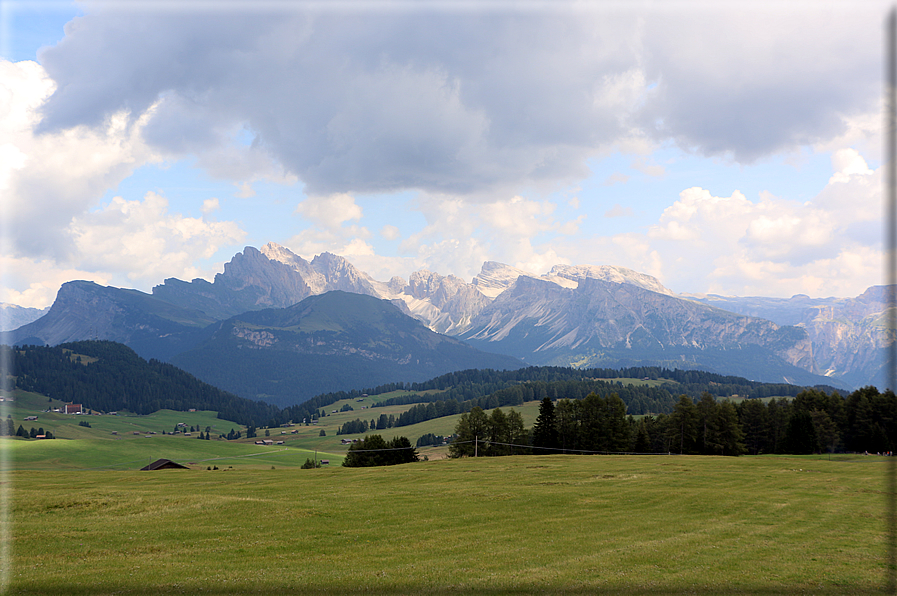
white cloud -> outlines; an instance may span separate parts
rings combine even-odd
[[[498,201],[481,206],[476,209],[483,221],[493,229],[509,236],[520,236],[530,238],[538,234],[552,229],[556,227],[551,217],[557,205],[547,201],[526,200],[518,195],[507,201]]]
[[[382,237],[388,240],[397,240],[401,235],[399,228],[389,224],[385,224],[381,229],[380,233]]]
[[[664,166],[655,164],[647,163],[650,161],[643,157],[635,158],[629,166],[634,169],[650,177],[663,177],[666,173]]]
[[[80,264],[91,270],[110,272],[124,277],[146,289],[171,276],[187,280],[209,274],[194,266],[198,260],[211,258],[220,247],[243,241],[245,234],[234,222],[213,222],[168,213],[168,201],[162,196],[149,191],[142,201],[129,201],[116,197],[100,211],[87,213],[73,219],[71,229]]]
[[[237,185],[239,189],[234,195],[235,198],[249,198],[253,197],[257,194],[249,182],[243,182]]]
[[[89,280],[105,286],[110,283],[111,275],[74,268],[61,267],[56,262],[49,259],[38,260],[26,257],[18,258],[0,255],[0,268],[3,272],[4,283],[0,285],[0,302],[10,303],[25,307],[43,308],[52,304],[59,288],[63,283],[74,280]]]
[[[628,206],[624,207],[618,204],[614,204],[612,208],[608,210],[604,213],[604,217],[608,218],[625,217],[629,217],[633,216],[633,212],[632,208]]]
[[[617,183],[625,183],[629,180],[629,176],[619,172],[615,172],[606,178],[604,182],[604,186],[609,186],[613,185]]]
[[[219,200],[215,197],[204,200],[203,204],[201,208],[202,213],[207,215],[219,209],[220,207]]]
[[[347,247],[361,247],[367,244],[366,241],[371,235],[368,229],[362,226],[352,225],[327,228],[314,226],[307,228],[292,236],[282,244],[303,258],[310,259],[323,252],[329,252],[342,255]],[[367,251],[361,250],[362,254]]]
[[[834,175],[830,178],[830,183],[839,182],[844,183],[849,182],[852,176],[857,175],[870,175],[874,173],[868,166],[866,162],[855,149],[849,148],[836,150],[832,156],[832,164],[835,171]]]
[[[355,203],[354,197],[346,193],[339,193],[326,196],[311,196],[298,204],[296,212],[327,229],[337,228],[347,221],[360,220],[363,215],[362,208]]]
[[[40,119],[39,110],[54,86],[41,67],[33,62],[10,63],[0,60],[0,95],[13,109],[0,111],[0,135],[6,160],[0,161],[0,180],[5,185],[6,229],[13,248],[19,256],[39,259],[46,256],[64,259],[73,248],[68,226],[72,218],[89,209],[106,190],[117,185],[139,166],[158,158],[141,142],[140,131],[146,119],[141,119],[129,125],[126,114],[120,113],[108,117],[97,127],[80,126],[38,135],[32,133]]]
[[[765,192],[756,203],[736,191],[729,197],[714,197],[705,189],[694,188],[681,192],[679,200],[665,210],[659,221],[647,234],[652,246],[662,254],[678,256],[664,265],[666,278],[678,279],[679,291],[693,291],[705,284],[721,292],[736,294],[747,292],[789,296],[798,293],[837,295],[839,291],[850,293],[880,282],[881,230],[869,233],[868,225],[877,226],[880,216],[878,173],[870,171],[856,150],[837,153],[832,164],[838,170],[826,188],[812,201],[804,203],[780,199]]]

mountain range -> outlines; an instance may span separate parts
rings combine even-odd
[[[236,330],[262,325],[247,313],[287,309],[272,318],[296,316],[292,308],[308,298],[339,292],[371,297],[436,333],[465,341],[479,350],[518,358],[528,364],[616,367],[649,365],[701,369],[763,381],[810,385],[823,383],[848,388],[869,384],[884,386],[882,355],[895,334],[884,325],[892,287],[873,287],[857,298],[744,298],[707,295],[676,295],[651,276],[620,267],[557,265],[544,274],[533,274],[501,263],[487,262],[469,283],[457,277],[423,270],[384,282],[375,280],[342,257],[326,252],[309,261],[272,242],[259,249],[248,247],[236,255],[212,281],[167,279],[149,294],[77,281],[64,284],[48,313],[10,333],[13,342],[54,344],[85,339],[109,339],[125,343],[142,355],[185,365],[226,338],[235,347]],[[352,341],[370,341],[370,335],[349,333],[327,357],[352,349],[366,351]],[[242,353],[275,354],[290,342],[278,337],[277,345],[243,344]],[[361,308],[342,297],[332,299],[347,308]],[[275,322],[263,324],[278,329],[295,326]],[[269,394],[258,386],[255,397]]]
[[[24,307],[12,304],[0,303],[0,333],[10,331],[35,320],[44,315],[49,309],[49,307],[41,309]]]

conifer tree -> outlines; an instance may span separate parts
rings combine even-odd
[[[553,449],[558,447],[558,440],[557,423],[554,402],[547,396],[542,399],[539,409],[539,414],[533,428],[533,446]],[[550,453],[548,449],[539,449],[534,452],[540,454]]]

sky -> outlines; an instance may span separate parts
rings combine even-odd
[[[308,259],[329,250],[381,281],[423,269],[470,280],[486,261],[497,261],[539,274],[558,264],[622,266],[655,276],[674,292],[753,296],[854,296],[883,281],[881,113],[885,2],[497,2],[103,1],[1,0],[0,5],[0,302],[32,307],[49,306],[63,282],[78,279],[148,291],[168,278],[212,280],[243,247],[275,242]]]

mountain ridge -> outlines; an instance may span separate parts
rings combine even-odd
[[[106,309],[122,315],[109,329],[109,339],[155,344],[156,354],[167,358],[190,347],[199,318],[208,323],[267,308],[285,308],[323,291],[340,290],[387,300],[434,331],[474,342],[482,349],[522,356],[531,362],[542,362],[550,351],[552,363],[584,366],[597,359],[605,365],[624,360],[663,357],[664,363],[701,361],[701,351],[714,350],[715,371],[725,373],[725,347],[708,335],[709,319],[700,317],[690,304],[712,306],[744,318],[714,316],[729,321],[721,336],[733,341],[761,333],[738,349],[759,349],[755,365],[762,370],[768,361],[784,371],[789,365],[813,375],[826,375],[826,381],[854,386],[881,382],[881,356],[895,335],[885,327],[887,288],[872,287],[855,299],[813,299],[800,295],[787,299],[676,295],[651,276],[616,266],[556,265],[540,276],[502,263],[487,261],[470,283],[457,277],[424,270],[413,272],[407,281],[397,275],[387,282],[377,281],[340,256],[325,252],[309,261],[273,242],[258,249],[248,246],[236,254],[212,282],[199,279],[187,282],[172,278],[153,288],[151,300],[135,290],[121,290]],[[69,316],[82,322],[69,322],[69,335],[59,332],[65,325],[53,307],[44,317],[11,333],[14,342],[28,337],[49,343],[95,338],[84,325],[92,317],[85,307],[78,307]],[[139,308],[146,308],[151,320],[142,326],[134,317]],[[502,303],[515,302],[514,312],[499,313]],[[499,327],[521,345],[515,348],[498,332]],[[589,326],[569,322],[576,312],[581,320],[591,319]],[[604,297],[603,303],[585,298],[590,290]],[[681,353],[670,358],[670,348],[676,346]],[[776,332],[774,328],[793,327],[789,332]],[[100,313],[97,320],[107,322],[108,314]],[[738,374],[760,374],[742,368]],[[522,287],[531,288],[530,296],[520,292]]]
[[[387,300],[339,290],[309,297],[291,307],[249,311],[215,324],[205,340],[192,349],[173,356],[171,362],[201,379],[235,394],[283,406],[292,404],[322,393],[375,385],[395,381],[421,381],[452,371],[473,368],[510,369],[524,367],[523,361],[508,356],[483,353],[461,341],[432,331],[419,321],[407,316]]]

